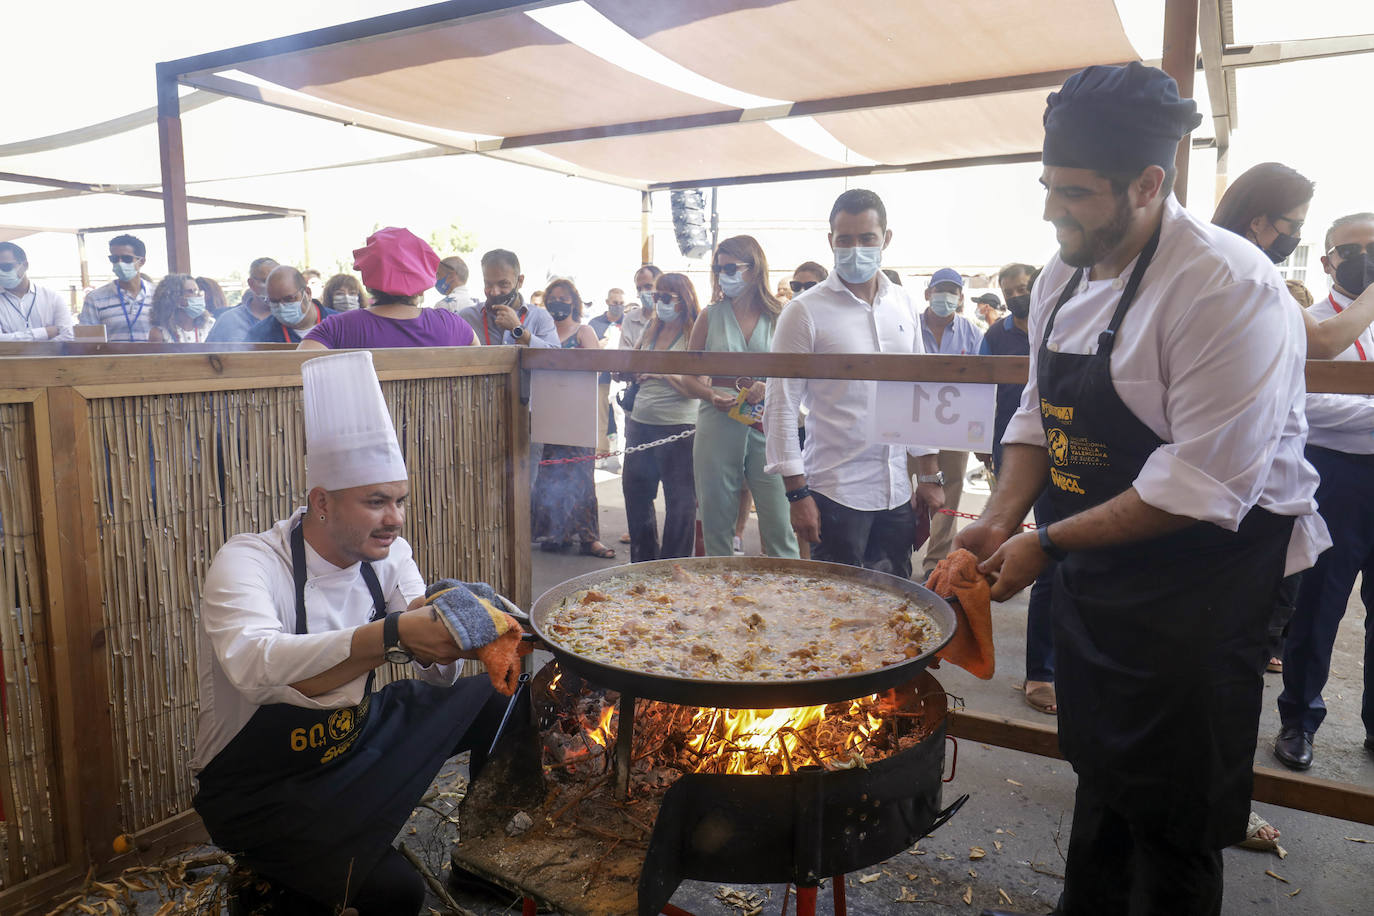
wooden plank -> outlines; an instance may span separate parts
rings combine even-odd
[[[1199,0],[1165,0],[1161,68],[1176,81],[1180,98],[1193,98],[1197,59]],[[1187,204],[1189,163],[1192,144],[1186,135],[1178,144],[1175,161],[1176,177],[1174,192],[1181,204]]]
[[[36,388],[28,389],[6,389],[0,390],[0,403],[6,404],[35,402],[44,396],[45,389]]]
[[[42,455],[41,465],[51,472],[51,493],[48,500],[55,517],[55,545],[49,547],[50,521],[45,519],[45,558],[49,571],[49,587],[54,587],[52,649],[56,699],[62,742],[57,755],[64,786],[77,792],[73,802],[81,807],[74,842],[85,842],[87,855],[108,847],[118,833],[117,786],[108,695],[108,673],[103,616],[99,542],[95,514],[92,472],[93,462],[87,402],[71,389],[51,388],[47,396],[50,454]]]
[[[958,738],[1053,758],[1063,759],[1058,746],[1057,727],[960,708],[950,716],[948,733]]]
[[[168,271],[172,273],[191,273],[187,203],[186,174],[178,84],[175,78],[159,75],[157,86],[158,114],[157,120]]]
[[[507,378],[507,401],[508,405],[506,439],[509,444],[506,485],[507,539],[512,591],[508,595],[519,607],[526,608],[532,604],[532,592],[530,496],[530,406],[521,399],[523,371],[517,367],[511,370]]]
[[[0,890],[0,912],[12,916],[47,913],[64,892],[71,894],[73,888],[79,887],[87,869],[69,864],[36,876],[12,887]]]
[[[684,374],[909,381],[918,380],[1025,383],[1028,364],[1027,357],[917,356],[902,354],[801,354],[785,353],[751,354],[693,351],[577,350],[530,349],[520,354],[522,368],[531,369],[631,372],[658,372]],[[1374,372],[1369,377],[1374,388]]]

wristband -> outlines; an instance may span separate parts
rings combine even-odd
[[[1062,561],[1066,558],[1067,554],[1054,543],[1050,537],[1048,530],[1048,524],[1037,528],[1037,534],[1039,545],[1043,552],[1053,560],[1057,562]]]
[[[789,503],[796,503],[813,495],[809,485],[804,485],[792,491],[787,491],[785,495]]]

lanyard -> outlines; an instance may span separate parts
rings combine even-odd
[[[22,295],[17,299],[18,305],[8,292],[4,293],[5,300],[16,313],[20,315],[26,326],[31,326],[31,317],[36,305],[36,298],[37,286],[32,287],[32,295],[27,313],[23,312],[21,309],[23,299]]]
[[[288,343],[293,343],[298,342],[291,339],[291,330],[279,322],[282,329],[284,340]],[[322,315],[319,311],[317,306],[317,325],[322,319]]]
[[[1356,339],[1354,343],[1360,361],[1366,361],[1367,357],[1366,353],[1360,341]],[[1337,314],[1341,313],[1344,309],[1336,302],[1333,295],[1329,295],[1329,303]]]
[[[488,310],[484,307],[482,312],[483,318],[484,343],[489,346],[491,345],[488,323]],[[529,314],[528,308],[526,308],[525,313],[519,316],[521,326],[524,326]]]
[[[129,317],[124,292],[120,285],[116,282],[115,286],[119,297],[120,305],[122,311],[125,319],[130,341],[135,341],[134,324],[137,323],[146,304],[146,301],[138,301],[139,307],[132,320]],[[141,285],[141,292],[143,288]]]

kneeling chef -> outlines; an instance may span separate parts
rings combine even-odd
[[[400,537],[408,496],[407,473],[369,351],[324,356],[303,363],[308,504],[263,533],[236,535],[218,552],[204,582],[199,641],[200,717],[193,768],[199,784],[194,804],[214,842],[271,884],[265,900],[246,889],[238,902],[271,903],[268,912],[306,914],[353,907],[364,916],[418,913],[424,897],[419,875],[390,845],[448,757],[471,749],[473,772],[481,768],[504,711],[518,673],[519,624],[495,607],[497,598],[487,587],[444,580],[427,590],[407,542]],[[387,661],[412,662],[416,676],[372,691],[375,669]],[[457,678],[460,658],[482,658],[490,677]]]

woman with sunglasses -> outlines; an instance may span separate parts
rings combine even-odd
[[[693,475],[693,447],[689,437],[626,455],[621,476],[630,538],[631,562],[691,556],[694,546],[696,499]],[[655,373],[641,373],[634,376],[639,388],[626,418],[626,447],[641,445],[694,429],[700,384],[694,377]],[[697,297],[690,280],[681,273],[668,273],[657,277],[653,296],[654,312],[636,349],[646,351],[686,350],[689,333],[700,313]],[[661,482],[664,492],[666,515],[660,541],[654,504]]]
[[[1239,176],[1229,187],[1217,205],[1212,222],[1250,240],[1277,264],[1287,259],[1300,243],[1302,230],[1314,189],[1314,183],[1295,170],[1281,163],[1269,162],[1256,165]],[[1353,344],[1363,330],[1374,323],[1374,294],[1358,296],[1349,308],[1323,320],[1301,309],[1307,340],[1308,357],[1312,359],[1334,359]]]
[[[765,437],[760,420],[766,381],[757,378],[701,376],[691,380],[702,401],[698,411],[696,441],[694,447],[694,476],[707,556],[731,556],[737,516],[746,483],[756,505],[762,547],[768,556],[798,558],[799,552],[781,476],[765,473]],[[782,305],[769,290],[767,260],[757,240],[743,234],[720,242],[715,253],[712,268],[712,303],[693,325],[688,349],[744,353],[770,353],[773,333]]]
[[[569,548],[574,540],[579,541],[581,554],[606,559],[615,558],[615,550],[599,541],[599,516],[594,477],[594,462],[590,460],[567,461],[567,459],[588,459],[595,451],[591,448],[550,444],[543,444],[542,460],[566,462],[541,466],[532,495],[533,535],[543,551],[561,552]],[[579,348],[598,349],[599,343],[592,328],[581,323],[583,300],[569,279],[554,279],[544,291],[543,302],[555,322],[561,345],[565,349]]]
[[[206,297],[194,277],[187,274],[169,274],[159,282],[153,292],[148,342],[177,343],[202,343],[215,323],[206,306]]]

